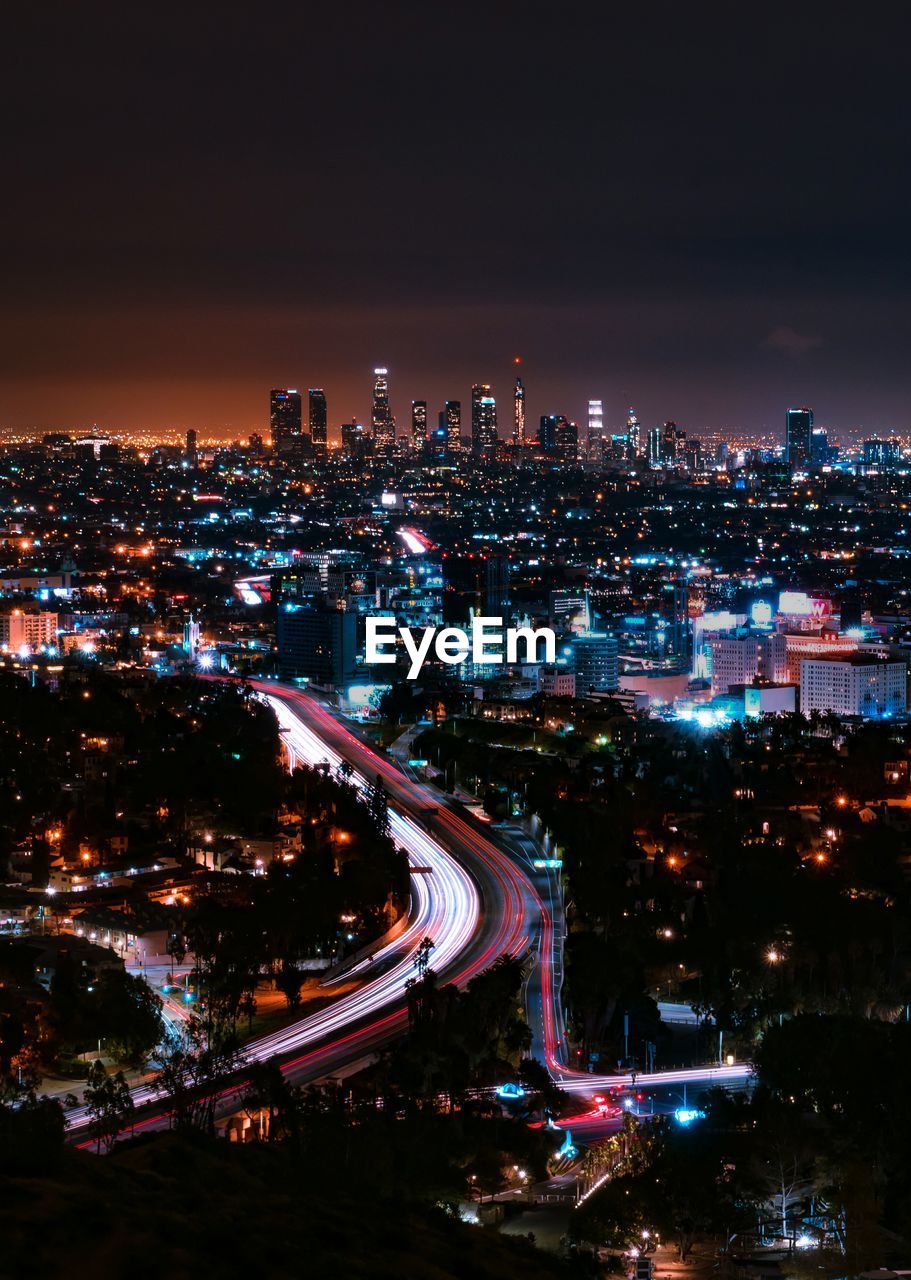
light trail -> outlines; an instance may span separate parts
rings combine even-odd
[[[391,836],[407,853],[412,869],[424,869],[412,877],[412,911],[406,932],[350,972],[381,966],[396,958],[389,970],[315,1014],[245,1045],[240,1065],[280,1057],[285,1073],[309,1079],[327,1075],[379,1048],[407,1028],[406,981],[414,974],[414,953],[425,936],[434,941],[431,963],[440,977],[461,987],[503,954],[518,956],[528,952],[530,921],[540,921],[539,967],[545,1063],[556,1083],[570,1095],[593,1094],[615,1087],[678,1085],[743,1081],[752,1073],[748,1064],[644,1073],[591,1075],[572,1068],[561,1058],[565,1043],[559,994],[554,989],[554,932],[552,915],[529,876],[517,863],[425,785],[410,781],[391,761],[376,754],[308,693],[256,680],[251,685],[276,714],[292,769],[298,763],[338,770],[344,760],[353,766],[351,781],[362,793],[379,777],[388,793]],[[136,1107],[165,1101],[152,1084],[142,1083],[132,1091]],[[86,1107],[68,1113],[68,1128],[76,1131],[88,1123]],[[166,1110],[137,1121],[135,1130],[160,1125],[168,1119]],[[230,1106],[244,1090],[240,1083],[224,1090],[219,1100]],[[486,888],[483,913],[477,880]]]
[[[541,935],[539,955],[545,1054],[545,1064],[557,1084],[569,1094],[599,1093],[614,1087],[741,1083],[753,1075],[750,1063],[678,1069],[652,1073],[589,1074],[574,1068],[561,1057],[565,1044],[560,1001],[553,982],[555,941],[552,915],[533,882],[516,861],[452,809],[424,784],[411,781],[389,760],[376,754],[351,733],[321,703],[297,690],[281,695],[291,700],[320,730],[319,742],[331,736],[344,742],[346,754],[369,758],[370,771],[382,778],[392,794],[404,796],[414,807],[432,808],[434,830],[445,834],[446,843],[463,857],[467,853],[474,865],[481,864],[495,878],[505,923],[539,918]],[[270,687],[264,683],[257,686],[265,691]],[[331,758],[338,759],[338,753],[330,752]]]
[[[375,953],[374,963],[387,962],[393,954],[399,959],[387,972],[307,1018],[248,1043],[241,1051],[240,1065],[293,1054],[335,1036],[330,1045],[284,1064],[286,1071],[325,1056],[328,1061],[340,1048],[347,1052],[356,1047],[358,1035],[371,1044],[379,1027],[386,1039],[407,1022],[405,983],[414,975],[413,955],[424,937],[432,939],[431,963],[442,976],[461,960],[479,927],[481,901],[473,878],[432,837],[407,816],[389,806],[390,831],[394,841],[406,851],[412,868],[421,868],[421,873],[412,876],[412,912],[409,926],[400,937]],[[337,769],[343,759],[309,729],[282,699],[271,694],[264,697],[277,716],[292,763],[304,763],[314,766],[325,762]],[[161,1098],[153,1083],[141,1083],[131,1091],[137,1108]],[[89,1122],[87,1107],[77,1107],[67,1114],[68,1129],[78,1129]],[[486,952],[480,961],[463,969],[454,980],[461,983],[490,963]],[[358,1023],[397,1005],[395,1012],[376,1024],[353,1033]],[[355,772],[350,781],[362,792],[370,784]]]

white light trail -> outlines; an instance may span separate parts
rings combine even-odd
[[[480,900],[473,880],[434,839],[414,822],[389,806],[391,836],[407,853],[411,866],[426,869],[412,878],[412,917],[408,928],[398,939],[376,952],[375,962],[398,954],[399,959],[389,970],[351,994],[300,1021],[247,1044],[241,1052],[241,1063],[264,1060],[306,1049],[397,1003],[401,1006],[407,980],[414,976],[413,954],[423,938],[430,937],[434,944],[430,963],[442,973],[457,960],[473,938],[480,921]],[[315,765],[325,762],[337,769],[342,758],[301,722],[292,709],[277,697],[264,695],[284,730],[282,737],[292,763]],[[131,1091],[135,1105],[142,1106],[160,1097],[153,1084],[140,1084]],[[88,1123],[87,1108],[78,1107],[67,1113],[67,1128],[76,1129]],[[350,780],[362,791],[370,784],[356,773]]]

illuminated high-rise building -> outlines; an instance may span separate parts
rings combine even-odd
[[[628,460],[634,460],[641,456],[642,450],[641,429],[639,420],[635,413],[634,409],[630,407],[627,421],[626,442],[627,456]]]
[[[678,440],[680,434],[675,421],[669,421],[664,423],[662,431],[661,452],[661,460],[667,466],[672,466],[677,462]]]
[[[517,446],[524,446],[526,442],[526,393],[522,377],[517,374],[515,382],[514,395],[514,418],[513,443]]]
[[[413,400],[411,411],[411,442],[416,449],[420,449],[427,442],[427,400]]]
[[[298,449],[301,443],[302,406],[300,393],[295,389],[273,389],[270,394],[270,426],[273,449],[278,453],[290,453]]]
[[[647,461],[650,468],[659,468],[662,464],[662,452],[663,430],[662,426],[656,426],[649,429],[647,440]]]
[[[557,451],[565,461],[577,461],[579,452],[578,424],[562,415],[557,415],[555,429],[555,442]]]
[[[539,448],[544,452],[550,453],[556,451],[556,436],[558,415],[542,415],[540,419],[538,437]]]
[[[461,449],[461,400],[447,400],[440,415],[441,423],[445,428],[446,451],[450,455],[457,455]]]
[[[494,454],[498,438],[496,402],[491,393],[491,387],[487,384],[474,384],[472,388],[472,449],[475,454],[490,456]]]
[[[317,450],[325,450],[327,446],[327,405],[325,393],[322,388],[309,388],[309,427],[312,446]]]
[[[604,441],[603,407],[601,399],[588,401],[587,455],[590,461],[599,463],[603,460]]]
[[[384,366],[374,369],[374,380],[372,423],[374,445],[375,451],[392,453],[395,442],[395,420],[390,410],[389,396],[388,371]]]
[[[188,466],[195,468],[198,464],[198,457],[197,434],[195,430],[191,429],[186,432],[186,447],[185,456]]]
[[[349,458],[360,458],[367,452],[368,437],[362,424],[356,421],[341,424],[341,441],[343,454]]]
[[[829,461],[829,450],[828,433],[826,429],[814,427],[811,432],[810,449],[810,462],[814,467],[826,465]]]
[[[802,468],[807,466],[810,460],[813,423],[813,409],[806,407],[788,409],[786,417],[786,446],[787,460],[792,468]]]

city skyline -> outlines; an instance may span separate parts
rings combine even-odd
[[[263,427],[261,387],[317,384],[326,388],[336,423],[365,416],[362,371],[386,361],[402,394],[394,407],[400,423],[411,397],[439,403],[484,380],[507,411],[511,359],[521,353],[535,413],[562,412],[581,419],[588,398],[602,397],[607,417],[633,403],[644,422],[672,417],[697,430],[778,428],[782,405],[814,403],[818,420],[839,429],[906,431],[910,418],[907,224],[911,185],[894,158],[908,146],[900,37],[886,42],[848,17],[818,23],[808,11],[762,28],[746,46],[734,28],[669,10],[658,36],[634,14],[576,13],[558,24],[540,10],[514,17],[497,7],[485,16],[485,59],[476,59],[472,24],[440,11],[384,14],[384,59],[335,15],[288,12],[273,27],[239,17],[215,26],[202,14],[185,17],[180,37],[150,14],[125,11],[101,23],[81,14],[16,14],[20,47],[42,51],[13,69],[2,90],[19,126],[7,142],[0,320],[0,433],[80,427],[246,433]],[[345,47],[344,92],[333,59],[309,58],[305,79],[292,73],[294,49]],[[423,94],[419,113],[411,90],[427,65],[453,92]],[[564,68],[573,92],[540,93],[555,68]]]

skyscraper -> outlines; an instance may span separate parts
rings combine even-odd
[[[642,451],[641,430],[639,420],[632,406],[629,410],[627,421],[626,444],[627,458],[632,461],[641,456]]]
[[[342,449],[345,456],[351,458],[358,458],[363,456],[367,450],[368,438],[362,424],[356,421],[341,424],[341,437]]]
[[[568,420],[564,415],[558,415],[556,419],[555,432],[555,439],[556,449],[565,461],[577,461],[579,449],[578,444],[578,425],[574,421]]]
[[[521,376],[517,374],[515,382],[514,395],[514,419],[513,442],[516,446],[521,447],[525,445],[526,417],[526,409],[525,402],[526,396],[524,384]]]
[[[426,442],[427,436],[427,402],[423,400],[413,400],[411,412],[411,442],[415,449],[421,449]]]
[[[273,449],[278,453],[289,453],[294,451],[300,446],[301,440],[302,408],[300,393],[295,389],[273,389],[270,394],[270,426]]]
[[[509,587],[510,569],[508,557],[500,554],[491,554],[486,557],[484,571],[484,606],[485,616],[502,618],[507,623],[510,619],[510,591]]]
[[[446,433],[446,451],[451,456],[457,455],[461,449],[461,400],[447,400],[445,404],[441,415]]]
[[[604,441],[603,408],[601,399],[588,401],[587,455],[589,460],[596,463],[603,461]]]
[[[540,449],[545,452],[554,452],[556,448],[556,436],[558,415],[542,415],[540,419],[538,437],[538,444]]]
[[[813,410],[807,407],[788,408],[786,418],[786,446],[787,460],[792,468],[806,467],[810,460],[812,427],[813,429]]]
[[[487,384],[474,384],[472,388],[472,448],[474,453],[481,455],[492,456],[495,451],[498,438],[496,402],[491,393],[491,387]]]
[[[389,397],[388,371],[384,366],[374,369],[374,380],[372,423],[374,444],[375,451],[392,453],[395,442],[395,420],[390,410]]]
[[[649,429],[647,440],[647,460],[649,468],[657,468],[661,466],[662,462],[662,449],[663,429],[659,425]]]
[[[828,433],[826,429],[814,427],[811,432],[810,447],[810,461],[812,466],[825,466],[829,461],[829,452]]]
[[[667,466],[672,466],[677,462],[678,440],[679,434],[676,422],[668,421],[663,424],[661,447],[661,460]]]
[[[324,391],[320,388],[309,388],[309,427],[312,446],[317,450],[325,450],[327,446],[327,405]]]
[[[198,464],[197,432],[191,428],[186,434],[186,449],[185,456],[188,466],[195,468]]]

